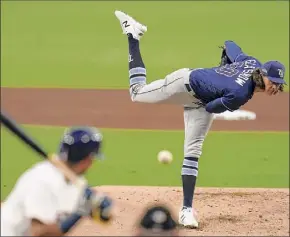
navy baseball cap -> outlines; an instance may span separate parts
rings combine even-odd
[[[284,79],[285,72],[285,68],[283,64],[278,61],[269,61],[262,65],[262,71],[263,75],[268,77],[269,80],[275,83],[282,84],[286,84],[285,80]]]

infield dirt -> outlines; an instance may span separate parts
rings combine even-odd
[[[90,90],[19,88],[1,88],[1,107],[20,123],[27,124],[64,126],[79,125],[92,125],[100,128],[155,129],[166,130],[183,129],[183,112],[181,107],[170,105],[131,103],[128,91],[122,90]],[[289,189],[249,189],[197,188],[195,198],[195,204],[200,222],[200,228],[196,230],[188,230],[180,229],[180,235],[186,236],[207,235],[239,235],[243,236],[254,235],[289,236]],[[181,204],[182,194],[180,187],[141,187],[106,186],[97,188],[111,195],[115,202],[115,218],[111,225],[103,226],[94,223],[89,220],[84,220],[68,235],[91,236],[129,236],[134,234],[135,229],[134,225],[146,207],[150,204],[164,203],[168,205],[176,218]],[[257,113],[257,119],[252,121],[214,121],[213,125],[211,130],[226,131],[289,131],[289,93],[284,93],[272,98],[262,95],[255,96],[243,109]]]
[[[2,88],[1,97],[1,106],[21,123],[28,124],[66,126],[83,124],[96,126],[102,128],[148,129],[183,129],[183,108],[178,106],[171,105],[132,103],[129,94],[127,90],[83,90],[61,89]],[[289,131],[289,93],[284,93],[274,97],[262,95],[258,95],[242,108],[257,113],[257,119],[252,121],[221,121],[217,120],[214,122],[211,130],[238,131],[247,131],[251,130],[264,131]]]

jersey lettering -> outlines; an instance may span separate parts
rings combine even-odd
[[[243,61],[241,62],[237,62],[230,64],[225,65],[221,67],[215,69],[215,72],[224,76],[229,77],[236,77],[235,82],[241,86],[243,86],[250,77],[254,70],[257,66],[257,61],[252,59],[250,60]]]
[[[215,69],[216,73],[223,75],[227,77],[233,77],[239,73],[239,72],[238,68],[242,67],[244,63],[245,62],[234,62],[236,63],[228,64],[227,64],[221,67]]]
[[[244,61],[244,70],[240,73],[235,81],[235,82],[241,86],[243,86],[250,77],[256,67],[257,61],[255,60],[248,60]]]
[[[233,65],[234,64],[227,64],[223,66],[215,69],[216,73],[223,75],[227,77],[232,77],[238,74],[239,72],[240,71],[236,69]]]

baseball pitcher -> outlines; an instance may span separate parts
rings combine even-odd
[[[284,65],[277,61],[270,61],[263,64],[257,59],[244,53],[240,47],[233,41],[225,41],[222,51],[221,62],[219,66],[211,68],[199,68],[193,69],[187,68],[183,68],[173,72],[160,79],[148,84],[146,82],[146,69],[142,59],[139,47],[139,40],[147,30],[146,26],[141,24],[128,15],[120,11],[115,11],[116,16],[120,22],[123,33],[128,36],[129,50],[129,74],[130,94],[132,102],[155,103],[168,103],[179,104],[184,107],[184,127],[185,131],[184,146],[184,160],[181,172],[183,187],[183,204],[179,214],[179,223],[184,226],[192,228],[198,227],[198,223],[196,213],[192,207],[193,198],[198,171],[198,164],[202,151],[204,140],[211,126],[214,114],[237,110],[249,101],[255,93],[264,92],[270,96],[275,95],[280,91],[283,91],[285,69]]]
[[[88,188],[84,190],[69,182],[60,171],[48,161],[44,161],[36,164],[21,175],[13,189],[1,207],[1,236],[61,236],[65,234],[84,216],[88,216],[94,219],[102,220],[106,221],[111,205],[111,199],[105,196],[100,197],[101,194]],[[101,157],[102,134],[97,129],[89,127],[71,128],[66,130],[60,143],[59,156],[75,173],[81,177],[91,166],[94,159]]]

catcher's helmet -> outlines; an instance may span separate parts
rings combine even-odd
[[[141,219],[139,225],[142,228],[155,231],[155,233],[159,232],[161,233],[164,231],[170,231],[176,229],[177,225],[175,220],[173,218],[170,210],[165,206],[161,205],[156,205],[158,206],[153,206],[149,208]],[[166,236],[165,234],[162,236]]]
[[[65,159],[70,162],[76,163],[80,161],[90,155],[94,155],[98,158],[103,158],[101,151],[100,153],[103,137],[99,130],[93,127],[72,127],[67,129],[66,129],[62,138],[59,149],[59,152],[62,159]]]

